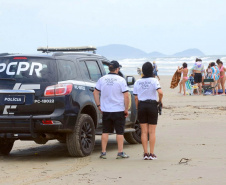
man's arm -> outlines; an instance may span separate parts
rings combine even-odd
[[[124,94],[124,99],[125,111],[124,109],[125,117],[129,116],[128,115],[128,111],[129,103],[129,94],[130,93],[126,92],[122,94]]]
[[[95,102],[99,110],[101,111],[100,102],[100,95],[99,97],[100,92],[99,91],[95,89],[93,93]]]
[[[138,109],[138,97],[139,96],[135,95],[134,94],[135,100],[136,109]]]

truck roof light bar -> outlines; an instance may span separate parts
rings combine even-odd
[[[41,47],[37,48],[37,51],[42,51],[43,53],[56,52],[73,52],[88,51],[93,51],[94,55],[95,54],[95,50],[97,50],[96,47],[92,46],[84,46],[80,47]]]

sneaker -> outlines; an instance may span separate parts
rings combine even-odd
[[[143,158],[144,160],[148,160],[149,158],[149,154],[148,153],[144,153],[144,157]]]
[[[100,158],[103,159],[107,159],[106,154],[106,152],[101,152]]]
[[[116,158],[117,159],[129,158],[129,157],[126,153],[122,152],[120,154],[119,152]]]
[[[150,152],[149,156],[149,160],[153,160],[157,159],[157,156],[155,154],[151,154]]]

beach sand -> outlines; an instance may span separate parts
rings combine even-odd
[[[211,185],[215,184],[220,185],[226,184],[226,132],[226,96],[183,96],[178,94],[178,87],[175,89],[170,89],[171,76],[160,76],[160,83],[162,87],[164,95],[163,102],[164,107],[158,122],[156,137],[157,137],[155,151],[159,159],[152,161],[146,161],[142,160],[143,154],[142,145],[138,144],[134,145],[130,145],[125,140],[124,150],[131,158],[123,160],[116,160],[117,148],[115,135],[110,136],[110,140],[107,149],[107,155],[108,159],[104,160],[99,159],[99,154],[101,150],[100,140],[100,136],[96,136],[96,145],[92,155],[84,158],[73,158],[68,156],[66,145],[53,140],[44,145],[38,145],[33,142],[26,142],[16,141],[13,149],[10,155],[6,157],[0,157],[0,184],[72,184],[95,184],[99,185],[116,184],[132,184],[136,185],[147,184],[173,184],[171,185],[184,184],[188,185],[199,184]],[[182,158],[188,158],[179,163]]]

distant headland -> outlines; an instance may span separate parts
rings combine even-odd
[[[194,48],[193,49],[189,49],[176,53],[172,55],[169,55],[158,52],[154,51],[156,52],[147,53],[141,50],[130,46],[118,44],[112,44],[105,46],[97,47],[97,54],[103,55],[104,56],[110,59],[116,59],[135,58],[147,58],[166,57],[185,57],[198,56],[200,57],[205,55],[203,52],[198,49]]]

